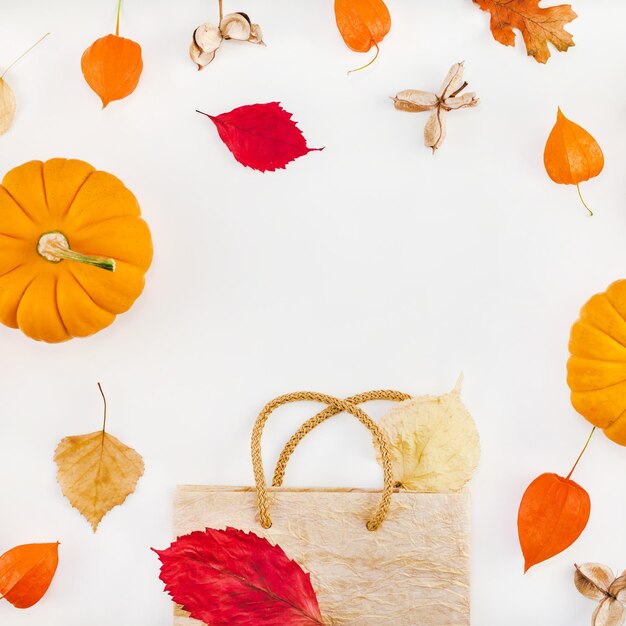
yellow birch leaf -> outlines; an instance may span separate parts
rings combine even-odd
[[[480,452],[480,442],[474,421],[461,400],[461,377],[453,390],[440,396],[422,396],[409,399],[394,406],[381,420],[380,426],[388,438],[396,486],[422,492],[448,492],[460,490],[470,479],[478,463]]]
[[[65,437],[59,444],[55,452],[55,461],[58,467],[57,478],[63,493],[74,507],[86,518],[95,532],[102,518],[114,507],[122,504],[135,489],[138,481],[144,471],[144,463],[142,458],[137,452],[106,432],[106,398],[104,404],[104,423],[103,430],[83,435]]]
[[[0,135],[4,134],[12,126],[16,108],[16,101],[14,93],[12,89],[6,81],[2,78],[0,78]]]

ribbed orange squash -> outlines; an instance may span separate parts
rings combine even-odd
[[[90,335],[110,325],[118,314],[128,310],[144,288],[144,275],[152,261],[152,242],[147,224],[141,219],[139,206],[133,194],[115,177],[79,160],[53,159],[46,162],[34,161],[23,164],[7,173],[0,187],[0,321],[7,326],[20,329],[31,338],[53,343]]]
[[[594,295],[581,309],[580,316],[572,327],[569,344],[570,356],[567,366],[568,374],[567,380],[571,391],[571,401],[574,408],[592,424],[604,430],[605,436],[621,445],[626,445],[626,279],[613,282],[605,292]]]

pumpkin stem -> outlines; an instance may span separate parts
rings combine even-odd
[[[70,247],[67,239],[60,231],[53,231],[42,235],[39,240],[37,247],[38,254],[50,262],[57,263],[63,260],[70,260],[79,262],[94,266],[109,271],[115,271],[116,263],[114,259],[110,258],[88,255],[73,251]]]
[[[223,0],[218,0],[219,14],[219,23],[221,26],[221,23],[223,19]]]
[[[116,19],[116,30],[115,32],[116,36],[119,36],[119,28],[120,20],[121,6],[122,0],[118,0],[117,14]]]
[[[575,462],[572,468],[566,478],[566,480],[569,479],[576,468],[580,460],[587,448],[590,442],[595,431],[596,431],[595,425],[592,429],[590,434],[583,448]]]
[[[576,184],[576,185],[578,192],[579,197],[583,205],[587,210],[589,212],[589,216],[593,216],[593,213],[589,207],[588,207],[583,198],[580,189],[579,184]]]
[[[351,70],[350,70],[346,73],[349,75],[352,73],[365,69],[371,65],[375,62],[378,56],[380,51],[379,47],[377,43],[374,43],[376,50],[375,57],[374,55],[373,59],[366,64],[358,68]]]
[[[43,36],[16,59],[8,66],[0,76],[0,80],[4,78],[4,77],[10,69],[24,57],[51,33],[49,32]]]

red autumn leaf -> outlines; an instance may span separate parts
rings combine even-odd
[[[590,499],[588,493],[580,486],[569,478],[564,478],[552,473],[544,473],[538,477],[528,486],[521,500],[518,515],[518,531],[520,543],[525,560],[525,572],[531,567],[560,553],[574,543],[586,526],[590,515]]]
[[[278,101],[262,104],[246,105],[220,115],[214,116],[198,111],[211,119],[217,128],[220,137],[238,161],[245,166],[261,171],[274,171],[278,169],[284,169],[287,164],[311,151],[322,149],[320,148],[309,148],[303,135],[292,118],[292,114],[283,109]]]
[[[192,617],[212,626],[302,626],[323,625],[318,603],[308,575],[277,546],[251,532],[247,533],[233,528],[218,530],[207,528],[204,532],[198,531],[180,537],[164,551],[155,550],[162,563],[160,577],[172,599],[190,613]]]
[[[0,556],[0,596],[18,608],[23,609],[31,607],[41,599],[48,589],[56,571],[58,563],[58,542],[48,544],[28,544],[15,547]]]

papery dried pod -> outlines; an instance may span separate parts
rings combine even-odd
[[[222,42],[223,36],[219,28],[211,23],[204,23],[194,30],[193,40],[202,51],[207,52],[212,52],[218,49]]]
[[[252,24],[247,14],[240,12],[226,14],[220,23],[220,30],[224,39],[231,39],[241,41],[248,41],[251,35],[251,30]]]
[[[216,54],[216,50],[209,52],[204,52],[196,43],[194,39],[190,46],[189,52],[191,60],[198,65],[198,70],[202,70],[203,68],[214,60]]]
[[[594,612],[591,621],[592,626],[623,626],[626,620],[626,606],[614,598],[611,597],[607,597],[603,600],[602,600]]]
[[[622,602],[626,604],[626,570],[618,577],[612,582],[609,588],[609,594],[615,597]]]
[[[455,110],[463,108],[468,108],[476,106],[480,101],[474,92],[469,92],[459,96],[453,97],[448,97],[443,103],[442,107],[447,110]]]
[[[467,84],[463,82],[464,65],[463,61],[452,65],[447,74],[438,93],[439,99],[445,99],[449,97],[452,97],[462,90]]]
[[[398,92],[392,99],[396,109],[409,112],[421,112],[434,109],[438,104],[438,98],[435,94],[424,91],[412,89],[408,89]]]
[[[250,36],[248,40],[250,43],[254,43],[263,46],[267,46],[263,40],[263,34],[260,25],[256,24],[251,24],[251,32]]]
[[[216,53],[222,42],[223,38],[219,28],[212,24],[208,23],[204,23],[194,31],[190,48],[190,57],[197,65],[199,71],[214,60]]]
[[[586,563],[579,565],[575,565],[574,583],[580,593],[589,599],[594,600],[601,600],[609,596],[609,588],[615,577],[611,569],[604,565],[597,563]]]
[[[441,107],[437,107],[437,109],[433,110],[424,128],[424,143],[426,147],[431,147],[433,155],[442,144],[446,135],[446,111]]]

